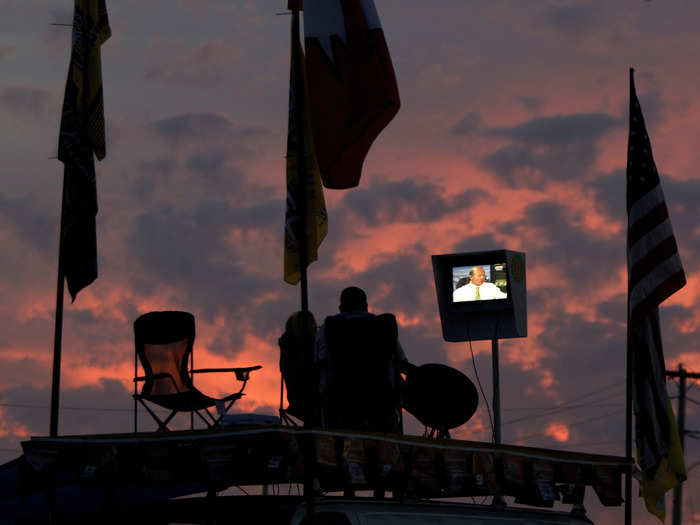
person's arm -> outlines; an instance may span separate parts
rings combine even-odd
[[[417,366],[412,364],[408,361],[402,346],[400,342],[397,337],[396,346],[396,357],[398,372],[406,374],[413,369]]]

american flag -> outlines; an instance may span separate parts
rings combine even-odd
[[[635,90],[632,69],[630,75],[630,112],[627,175],[628,238],[627,247],[628,269],[628,348],[634,364],[633,375],[633,392],[636,429],[635,433],[639,464],[646,480],[655,481],[661,476],[674,482],[663,493],[685,477],[685,472],[668,472],[669,455],[680,453],[682,466],[682,452],[674,449],[678,440],[673,413],[669,403],[665,383],[665,365],[662,346],[658,307],[663,301],[685,285],[686,281],[671,224],[640,105]],[[645,493],[649,510],[651,501]],[[657,498],[652,506],[660,506]]]

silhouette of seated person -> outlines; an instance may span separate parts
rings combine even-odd
[[[280,348],[280,370],[287,389],[288,407],[282,411],[304,421],[311,417],[309,423],[314,424],[318,421],[318,372],[315,364],[314,347],[317,331],[317,325],[312,312],[299,311],[292,314],[286,322],[284,332],[278,341]]]
[[[397,433],[402,433],[401,396],[401,372],[407,371],[410,367],[398,338],[396,319],[392,314],[375,315],[369,312],[365,291],[357,287],[348,287],[341,292],[339,308],[340,313],[327,317],[324,324],[319,328],[316,340],[316,358],[319,368],[323,423],[328,428]]]

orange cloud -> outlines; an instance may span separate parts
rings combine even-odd
[[[24,440],[28,438],[30,434],[28,427],[16,421],[8,421],[6,418],[5,411],[0,407],[0,438],[10,437],[11,438],[16,438],[19,440]]]
[[[568,427],[562,423],[550,423],[545,430],[545,434],[549,436],[554,438],[557,442],[568,442],[570,435]]]

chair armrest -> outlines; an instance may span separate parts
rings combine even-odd
[[[260,365],[249,367],[225,368],[215,368],[197,369],[189,371],[192,373],[204,373],[227,372],[235,372],[237,381],[247,381],[249,377],[250,372],[262,368],[262,366]]]
[[[132,380],[135,382],[142,381],[144,381],[150,377],[152,379],[160,379],[170,377],[172,378],[172,375],[168,373],[161,373],[157,374],[153,374],[150,376],[142,376],[136,377]]]

